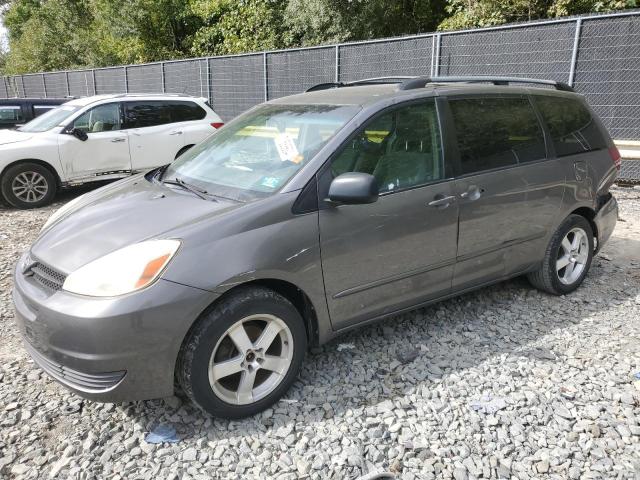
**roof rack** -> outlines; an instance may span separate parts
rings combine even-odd
[[[384,84],[392,84],[401,83],[416,78],[412,76],[387,76],[383,77],[377,77],[369,78],[348,82],[328,82],[315,85],[307,89],[306,92],[353,86]]]
[[[493,76],[437,76],[435,77],[422,76],[418,77],[414,77],[401,83],[398,87],[398,90],[408,90],[425,87],[428,83],[492,83],[495,85],[508,85],[512,83],[525,83],[547,85],[555,87],[557,90],[574,92],[574,89],[566,83],[549,80],[529,78]]]
[[[434,77],[424,76],[390,76],[388,77],[377,77],[348,82],[333,82],[323,83],[310,87],[306,92],[354,86],[381,84],[398,84],[398,90],[408,90],[422,88],[431,83],[492,83],[495,85],[507,85],[515,83],[549,85],[560,91],[574,92],[575,90],[566,83],[550,80],[529,78],[493,76],[438,76]]]

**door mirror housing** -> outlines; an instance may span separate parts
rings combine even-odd
[[[86,141],[88,139],[88,135],[84,130],[77,128],[72,128],[69,133],[78,139],[82,141]]]
[[[379,192],[377,181],[374,176],[365,173],[357,172],[349,172],[338,176],[331,182],[328,196],[330,201],[337,204],[367,204],[376,202],[378,198]]]

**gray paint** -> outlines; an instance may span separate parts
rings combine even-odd
[[[157,282],[139,292],[115,298],[87,298],[61,291],[46,293],[31,278],[23,275],[24,256],[16,267],[14,297],[18,325],[27,342],[53,362],[87,374],[126,371],[124,379],[113,388],[98,394],[75,390],[88,397],[108,401],[151,398],[172,394],[174,369],[181,341],[202,312],[222,295],[247,282],[274,279],[290,283],[303,292],[310,301],[317,325],[310,342],[321,344],[350,328],[535,269],[553,232],[566,216],[581,206],[594,212],[600,246],[611,235],[618,209],[613,198],[604,205],[598,203],[617,175],[607,150],[556,159],[548,145],[548,159],[478,175],[448,178],[438,183],[383,195],[373,204],[332,206],[324,204],[324,186],[320,186],[319,211],[296,215],[291,210],[302,189],[354,130],[374,113],[398,102],[459,93],[541,94],[541,90],[513,87],[437,85],[398,93],[392,86],[353,87],[279,99],[274,103],[344,103],[361,105],[361,112],[276,195],[246,204],[203,201],[187,192],[153,183],[138,175],[87,194],[71,212],[48,229],[34,242],[30,255],[66,274],[89,262],[126,245],[152,238],[179,238],[182,242],[179,252]],[[450,128],[445,117],[443,125],[445,162],[455,161],[456,152],[450,148]],[[446,209],[428,206],[439,195],[456,197]],[[477,186],[482,195],[461,196],[473,186]],[[544,90],[544,94],[564,96],[574,94]]]

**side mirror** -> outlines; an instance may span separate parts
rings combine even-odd
[[[328,197],[331,202],[345,204],[365,204],[377,202],[379,192],[377,182],[374,176],[365,173],[353,172],[349,172],[338,176],[331,182]]]
[[[73,128],[69,133],[78,139],[82,141],[86,141],[88,139],[88,135],[84,130],[76,128]]]

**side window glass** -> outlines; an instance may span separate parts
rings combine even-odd
[[[607,147],[606,140],[597,125],[594,121],[590,112],[580,101],[568,98],[537,96],[535,100],[543,118],[548,127],[557,156],[565,156],[600,149]]]
[[[138,102],[124,102],[124,116],[125,128],[142,128],[172,123],[171,114],[171,107],[167,102],[155,101],[142,101]]]
[[[176,102],[178,101],[170,103],[171,117],[171,122],[181,122],[198,120],[203,119],[206,115],[206,111],[193,102]]]
[[[514,97],[510,98],[470,98],[449,100],[456,131],[462,174],[467,174],[546,158],[546,153],[543,133],[534,110],[527,98]]]
[[[34,118],[47,112],[55,108],[57,108],[57,105],[34,105],[33,108]]]
[[[23,118],[21,108],[19,105],[4,105],[0,107],[0,124],[13,124],[22,122]]]
[[[424,103],[401,107],[386,113],[374,119],[362,128],[333,161],[331,166],[333,177],[348,172],[361,172],[370,174],[377,178],[380,193],[390,192],[409,188],[425,184],[444,178],[440,136],[434,100]]]
[[[76,119],[73,124],[73,128],[81,129],[87,133],[95,133],[107,131],[114,131],[120,129],[120,112],[118,103],[109,103],[97,106],[87,111]]]

